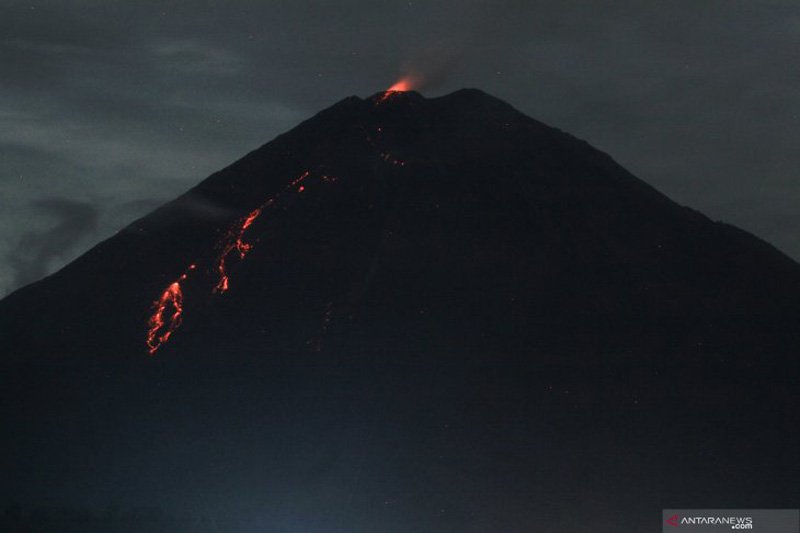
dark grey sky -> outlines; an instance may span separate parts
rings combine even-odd
[[[480,88],[512,103],[527,114],[586,139],[675,200],[762,236],[796,259],[800,257],[800,149],[800,4],[796,0],[546,1],[225,1],[84,1],[0,2],[0,295],[56,269],[114,231],[324,107],[353,93],[364,97],[388,86],[411,69],[428,80],[421,92],[433,96],[467,86]]]

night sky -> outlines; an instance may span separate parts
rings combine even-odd
[[[795,1],[538,1],[338,1],[120,2],[79,0],[38,2],[1,1],[0,23],[0,295],[55,270],[128,223],[323,108],[351,94],[367,97],[409,72],[422,80],[420,90],[426,95],[440,95],[462,87],[478,87],[511,103],[523,112],[586,140],[674,199],[757,234],[796,259],[800,257],[800,152],[795,148],[800,128],[800,5]]]

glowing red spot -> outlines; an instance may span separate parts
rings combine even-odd
[[[216,264],[216,268],[219,278],[213,292],[218,293],[225,293],[229,288],[229,277],[227,273],[227,261],[229,256],[235,249],[238,253],[239,261],[244,260],[245,256],[253,249],[254,244],[244,240],[244,235],[248,229],[262,213],[264,209],[272,207],[280,194],[268,199],[260,206],[232,225],[218,245],[220,251]],[[287,185],[286,189],[290,190],[296,187],[297,192],[303,192],[305,188],[302,182],[310,176],[310,171],[305,171]]]
[[[226,233],[225,237],[219,245],[220,251],[217,261],[216,268],[219,275],[219,279],[217,284],[214,289],[214,292],[224,292],[228,290],[229,286],[229,279],[226,269],[226,262],[229,255],[234,250],[238,252],[239,259],[243,260],[247,254],[253,247],[252,243],[245,242],[244,235],[247,230],[260,215],[264,206],[262,206],[250,212],[250,213],[235,223]]]
[[[287,188],[292,188],[298,185],[310,175],[310,171],[306,171],[298,177],[291,181]]]
[[[410,78],[402,78],[390,87],[386,92],[404,92],[412,90],[412,82]]]
[[[390,98],[400,93],[412,90],[414,86],[413,80],[409,77],[403,77],[386,90],[376,102],[376,106],[384,102]]]
[[[196,265],[190,265],[188,269],[175,281],[168,285],[157,300],[153,302],[153,312],[148,321],[147,345],[149,354],[153,355],[170,337],[175,330],[181,325],[183,312],[183,292],[180,283],[187,278],[187,272],[194,269]]]
[[[306,188],[303,182],[311,175],[309,171],[305,171],[286,185],[285,189],[269,198],[262,204],[234,222],[218,241],[215,247],[217,253],[210,266],[210,272],[217,272],[218,278],[212,292],[223,293],[229,289],[230,283],[228,268],[231,256],[242,261],[253,248],[255,243],[245,241],[245,234],[265,210],[280,204],[280,199],[290,194],[303,192]],[[149,355],[153,355],[164,343],[168,341],[182,323],[184,308],[184,297],[182,283],[190,273],[197,269],[197,263],[191,263],[179,277],[165,288],[152,305],[152,313],[148,320],[146,343]],[[338,178],[322,174],[318,179],[322,182],[335,182]],[[330,319],[327,317],[324,322],[324,332]]]
[[[254,221],[260,214],[262,208],[258,208],[247,215],[242,225],[242,230],[245,230],[251,226]]]

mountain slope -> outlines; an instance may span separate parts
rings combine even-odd
[[[478,315],[493,304],[495,313],[517,312],[521,320],[581,314],[602,321],[663,317],[666,321],[691,317],[697,329],[688,341],[726,344],[742,331],[739,323],[763,320],[760,344],[786,328],[769,329],[781,317],[797,318],[798,266],[762,241],[678,206],[617,166],[611,159],[582,142],[521,115],[505,104],[477,91],[465,91],[427,101],[415,93],[399,93],[376,106],[376,100],[347,99],[211,177],[185,195],[120,232],[59,273],[8,298],[0,308],[12,336],[11,351],[90,353],[110,349],[141,354],[146,336],[143,331],[153,301],[192,264],[197,264],[198,288],[188,293],[184,320],[191,321],[196,307],[212,315],[238,298],[248,300],[229,307],[259,307],[276,288],[248,282],[251,271],[265,275],[276,258],[305,279],[293,281],[309,303],[297,320],[319,320],[329,302],[332,308],[356,297],[370,264],[401,271],[384,277],[406,276],[408,283],[435,285],[413,288],[448,301],[478,285],[492,302],[473,302]],[[209,296],[220,281],[219,254],[234,243],[249,212],[264,210],[242,234],[245,241],[254,240],[252,258],[238,262],[239,248],[224,259],[246,287],[216,299]],[[398,312],[403,296],[385,294],[383,304]],[[64,330],[41,334],[40,323],[59,323]],[[239,322],[246,330],[253,326],[243,308]],[[277,298],[278,308],[297,296],[287,293]],[[720,315],[717,327],[696,323]],[[328,294],[324,286],[311,288],[311,280],[332,285]],[[424,307],[425,301],[408,301],[410,307]],[[335,272],[354,279],[333,280]],[[726,328],[717,336],[711,327]],[[390,282],[375,285],[391,290]]]
[[[276,530],[450,531],[582,530],[595,520],[612,527],[614,519],[606,510],[629,500],[632,523],[644,523],[662,507],[776,507],[797,499],[797,399],[800,266],[754,236],[676,204],[582,141],[525,116],[507,104],[476,90],[464,90],[429,100],[414,92],[347,98],[202,182],[197,187],[133,224],[49,278],[15,292],[0,303],[0,348],[5,355],[7,414],[19,431],[3,454],[17,482],[3,494],[103,502],[105,498],[140,499],[149,494],[179,510],[210,507],[264,521]]]

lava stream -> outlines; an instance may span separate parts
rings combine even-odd
[[[226,271],[226,259],[230,253],[236,250],[240,260],[244,259],[247,253],[252,250],[253,244],[244,241],[244,234],[262,212],[269,204],[265,204],[250,212],[247,216],[242,218],[227,231],[226,237],[220,245],[221,251],[217,262],[216,269],[219,274],[219,279],[217,284],[214,289],[214,292],[224,292],[228,290],[229,284],[229,278]]]
[[[387,89],[375,103],[376,106],[381,104],[390,98],[400,93],[412,90],[413,86],[412,79],[409,77],[404,77]]]
[[[224,237],[217,246],[220,251],[216,263],[216,270],[219,276],[218,281],[212,292],[216,293],[225,293],[229,288],[230,279],[227,270],[227,258],[234,250],[238,252],[239,261],[243,260],[253,248],[254,244],[243,239],[248,229],[261,214],[264,210],[273,206],[280,196],[278,193],[232,225],[226,233]],[[305,171],[286,186],[286,191],[293,191],[301,194],[305,189],[303,183],[310,175],[310,171]]]
[[[192,263],[180,277],[165,288],[158,300],[153,302],[153,313],[148,321],[147,345],[149,354],[153,355],[170,337],[182,323],[183,307],[183,293],[181,284],[187,277],[189,272],[195,270],[196,266]],[[172,308],[172,312],[167,323],[165,316],[168,307]]]
[[[306,189],[305,180],[311,176],[310,171],[306,171],[289,182],[284,189],[271,197],[231,225],[215,246],[218,253],[206,272],[216,272],[218,279],[212,290],[213,293],[225,293],[229,287],[228,261],[232,255],[242,261],[253,248],[255,243],[245,241],[245,235],[258,218],[266,210],[274,207],[284,195],[303,193]],[[190,264],[184,273],[166,287],[152,305],[153,312],[148,320],[147,338],[146,342],[149,355],[153,355],[163,344],[167,342],[182,323],[184,308],[184,291],[182,285],[190,273],[197,268],[196,264]],[[322,174],[318,181],[325,183],[335,182],[338,178]]]

